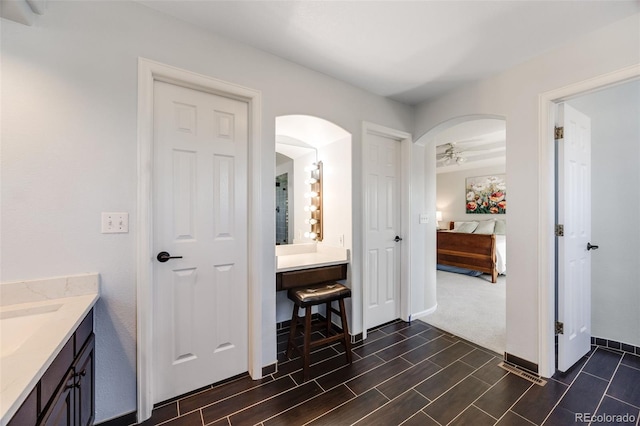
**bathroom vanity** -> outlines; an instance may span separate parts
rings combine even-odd
[[[276,290],[285,290],[290,288],[338,280],[343,280],[347,278],[347,266],[349,262],[348,249],[312,243],[310,244],[297,244],[276,246]]]
[[[95,410],[94,356],[95,352],[95,339],[93,331],[93,308],[98,298],[98,274],[84,274],[74,276],[1,284],[0,330],[2,338],[0,408],[0,425],[90,425],[93,421]]]

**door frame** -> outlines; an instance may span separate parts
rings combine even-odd
[[[538,342],[539,374],[544,377],[551,377],[555,372],[555,332],[554,328],[555,318],[555,272],[556,264],[555,235],[554,231],[555,219],[554,183],[555,179],[554,129],[555,125],[556,104],[587,93],[640,78],[640,63],[550,91],[540,93],[538,101],[538,152],[539,156],[538,183],[539,192],[538,237]]]
[[[400,301],[398,306],[401,320],[410,322],[410,270],[411,248],[410,218],[411,212],[411,193],[410,189],[411,167],[411,157],[412,135],[406,132],[387,127],[369,122],[363,121],[362,132],[362,148],[361,152],[362,164],[362,207],[362,284],[362,338],[367,339],[367,311],[366,306],[368,298],[368,288],[364,283],[366,271],[366,259],[367,239],[365,213],[366,205],[366,179],[368,168],[366,150],[368,143],[368,135],[375,135],[398,140],[400,144],[400,192],[401,200],[400,215],[401,227],[400,232],[403,239],[402,255],[400,259]]]
[[[260,279],[263,263],[260,253],[262,242],[260,228],[261,194],[260,190],[261,160],[261,92],[196,73],[139,57],[138,62],[138,133],[137,137],[138,155],[137,190],[137,246],[136,250],[137,300],[137,421],[142,422],[150,417],[153,406],[153,376],[152,355],[153,318],[152,299],[153,267],[153,205],[152,201],[153,179],[153,143],[154,81],[161,81],[246,102],[248,106],[248,223],[247,260],[248,270],[248,337],[248,371],[253,379],[262,378],[262,341],[261,337],[262,295],[262,283]]]

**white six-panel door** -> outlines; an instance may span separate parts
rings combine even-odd
[[[153,340],[154,402],[159,402],[246,371],[248,367],[247,262],[247,172],[248,110],[247,103],[162,82],[154,82],[154,156],[153,227],[154,231]],[[161,263],[154,256],[163,251],[180,257]]]
[[[558,369],[565,372],[590,350],[591,338],[591,253],[587,248],[591,235],[591,149],[590,118],[566,104],[558,104],[559,126],[564,126],[564,138],[557,140],[557,169],[558,223],[564,226],[564,236],[558,236],[558,320],[564,324],[564,332],[558,336]]]
[[[365,148],[366,161],[365,190],[365,228],[366,235],[364,287],[366,329],[391,321],[399,317],[400,297],[400,265],[402,242],[394,242],[395,236],[400,236],[401,188],[400,160],[401,146],[400,141],[369,132]]]

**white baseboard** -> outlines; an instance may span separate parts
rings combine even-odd
[[[426,310],[410,315],[410,321],[426,316],[436,311],[437,309],[437,304],[434,305],[434,306]]]

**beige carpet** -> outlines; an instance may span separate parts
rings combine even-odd
[[[473,277],[437,270],[437,309],[434,313],[420,318],[420,320],[501,354],[505,352],[506,332],[505,322],[506,298],[506,276],[499,276],[497,284],[490,283],[490,276],[485,274],[478,277]]]

